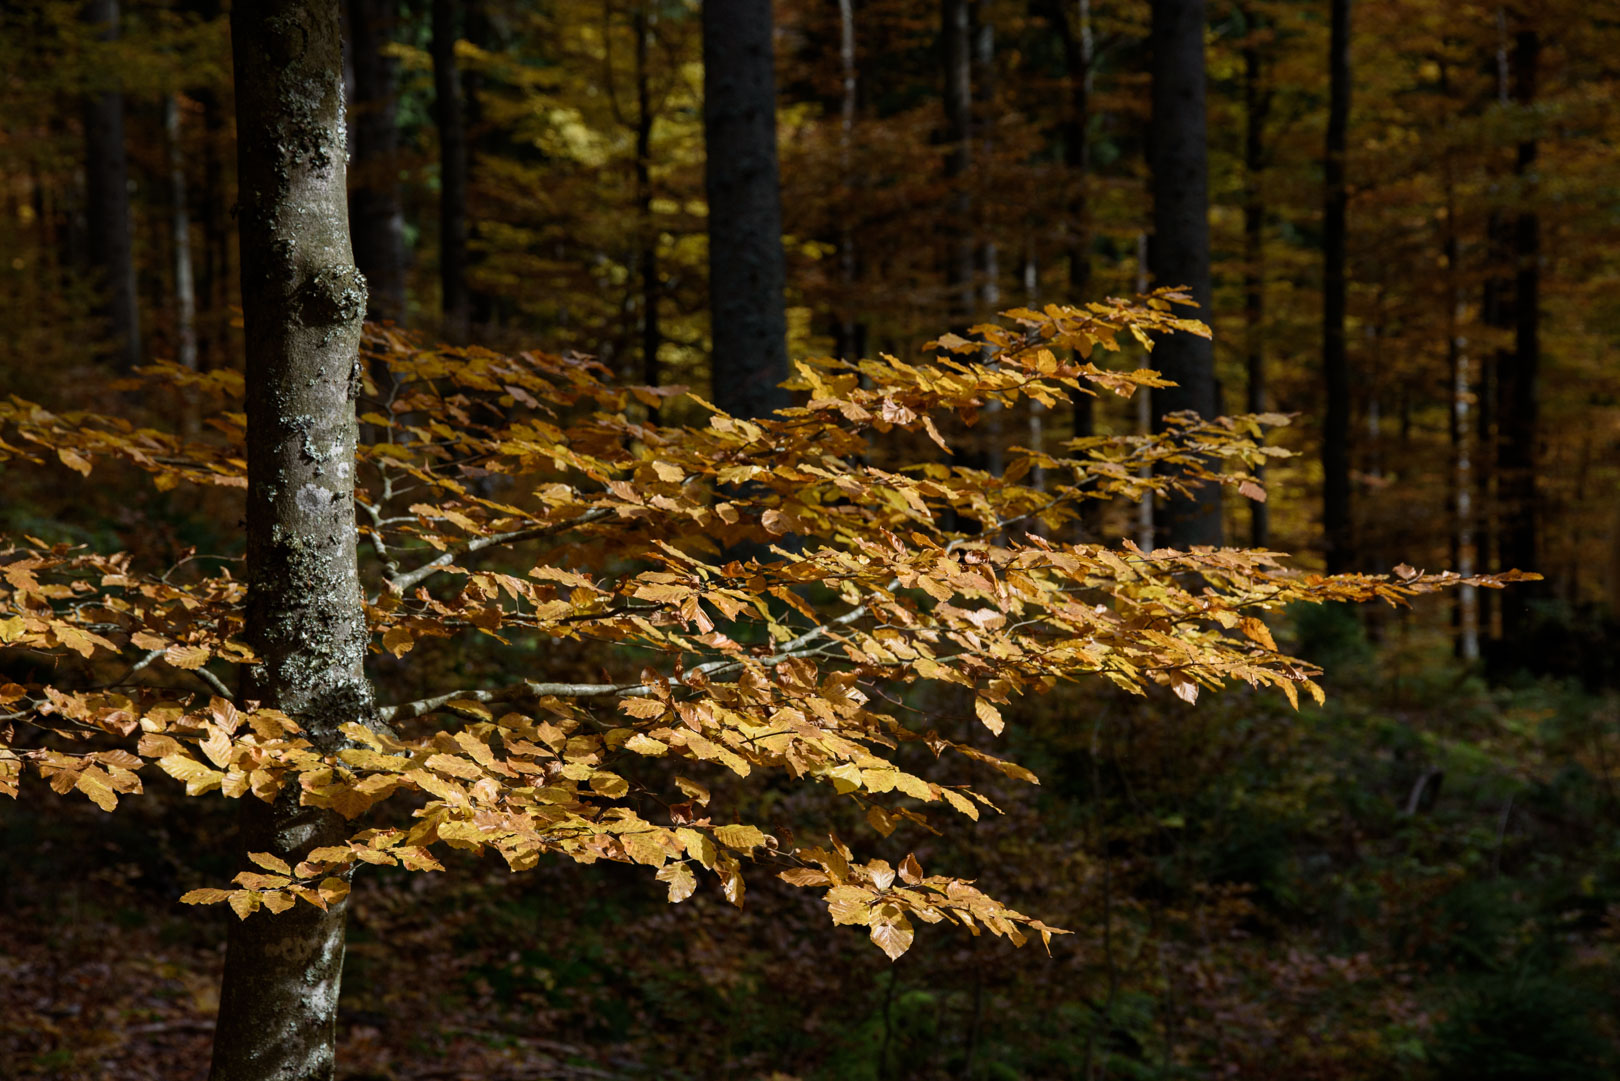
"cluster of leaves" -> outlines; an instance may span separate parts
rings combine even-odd
[[[424,640],[474,634],[504,643],[576,640],[607,644],[625,671],[601,683],[518,682],[458,689],[380,708],[383,725],[345,724],[341,745],[318,746],[292,718],[232,698],[212,664],[253,664],[242,634],[242,586],[230,570],[143,577],[123,558],[28,542],[0,556],[0,640],[11,649],[78,655],[82,689],[62,678],[4,685],[0,785],[14,796],[23,763],[110,810],[150,761],[197,793],[270,799],[291,783],[305,802],[356,819],[386,799],[409,792],[415,824],[361,829],[346,844],[316,849],[296,868],[266,856],[230,890],[194,890],[188,901],[229,901],[238,913],[331,902],[361,862],[438,870],[434,846],[496,851],[518,870],[553,852],[584,863],[607,859],[652,867],[674,902],[691,895],[703,870],[741,905],[744,861],[774,866],[789,883],[821,888],[835,923],[862,925],[892,958],[911,945],[913,918],[1024,939],[1057,931],[952,878],[924,875],[916,860],[856,862],[842,842],[810,846],[712,811],[703,770],[781,770],[850,797],[885,836],[902,820],[932,829],[935,803],[974,819],[994,803],[972,787],[939,785],[900,767],[894,754],[905,744],[962,756],[1031,783],[1028,769],[917,723],[891,689],[929,683],[962,687],[979,722],[998,736],[1013,697],[1093,673],[1135,693],[1162,685],[1187,702],[1231,680],[1322,698],[1310,666],[1278,652],[1263,615],[1288,603],[1405,598],[1462,581],[1455,574],[1320,577],[1287,571],[1270,551],[1118,548],[1059,541],[1085,499],[1147,498],[1201,483],[1228,483],[1263,497],[1244,466],[1268,455],[1253,437],[1280,417],[1178,418],[1161,435],[1076,441],[1065,456],[1015,449],[1002,476],[938,460],[896,472],[866,463],[869,441],[897,429],[947,444],[935,419],[954,413],[969,423],[989,404],[1163,385],[1153,370],[1103,370],[1089,358],[1119,348],[1119,337],[1204,329],[1172,314],[1169,291],[1140,300],[1009,312],[1012,327],[988,325],[933,343],[926,361],[801,362],[794,385],[805,403],[758,421],[712,412],[706,428],[662,428],[633,417],[671,391],[613,387],[590,359],[423,349],[397,334],[376,332],[368,354],[383,394],[359,418],[371,433],[355,498],[376,564],[368,607],[378,651],[402,657]],[[241,486],[245,424],[238,405],[226,400],[214,414],[215,441],[192,442],[100,417],[56,417],[27,402],[4,407],[8,455],[46,448],[76,470],[113,454],[151,472],[160,487],[186,480]],[[526,573],[474,567],[478,552],[542,542],[545,551]],[[166,368],[149,375],[237,395],[239,377]],[[43,732],[36,747],[15,740],[18,722]],[[1494,587],[1515,575],[1468,579]]]

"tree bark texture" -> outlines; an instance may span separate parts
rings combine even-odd
[[[399,138],[397,114],[398,62],[384,52],[394,40],[399,0],[348,0],[355,98],[352,111],[354,188],[350,198],[355,262],[367,279],[369,294],[367,318],[403,322],[406,316],[406,261],[403,208],[399,178]]]
[[[91,263],[103,293],[102,310],[113,355],[124,370],[133,369],[141,360],[141,349],[128,174],[124,135],[124,97],[115,85],[92,90],[85,104],[85,127],[88,245]],[[88,0],[81,11],[83,20],[103,42],[118,39],[120,12],[118,0]]]
[[[441,309],[446,335],[454,342],[464,342],[469,335],[471,313],[468,280],[467,194],[469,171],[464,102],[455,49],[457,38],[455,0],[433,0],[431,49],[435,84],[435,117],[440,143],[440,259]]]
[[[234,6],[231,16],[236,85],[243,311],[246,328],[246,390],[248,450],[246,635],[261,661],[245,672],[241,696],[282,710],[297,719],[317,748],[336,750],[343,722],[375,723],[375,708],[363,665],[368,639],[358,576],[353,502],[359,343],[367,285],[352,261],[347,210],[340,9],[338,0],[270,0]],[[322,912],[302,902],[281,916],[259,912],[231,926],[211,1073],[213,1081],[301,1081],[333,1077],[335,1022],[344,945],[344,904]],[[299,806],[296,785],[270,805],[244,797],[242,851],[269,851],[295,864],[313,846],[338,842],[348,830],[333,812]]]
[[[704,72],[705,179],[709,213],[709,258],[713,395],[717,406],[737,416],[761,416],[790,403],[789,394],[778,386],[788,375],[784,297],[785,277],[776,132],[771,0],[704,0],[701,19]]]
[[[1205,5],[1203,0],[1153,0],[1151,18],[1152,123],[1150,137],[1154,233],[1150,249],[1150,268],[1155,286],[1185,286],[1200,307],[1198,317],[1210,321],[1211,287],[1207,184],[1208,172],[1206,126]],[[1151,362],[1178,386],[1152,392],[1155,418],[1177,411],[1191,411],[1209,419],[1220,413],[1210,340],[1179,333],[1159,340]],[[1221,492],[1217,486],[1205,485],[1192,497],[1166,500],[1160,516],[1164,542],[1174,547],[1222,543]]]
[[[1345,331],[1347,299],[1346,264],[1346,225],[1347,195],[1345,177],[1346,140],[1351,92],[1349,58],[1350,0],[1330,0],[1329,113],[1324,153],[1323,264],[1323,372],[1325,397],[1322,446],[1323,482],[1323,525],[1326,568],[1331,574],[1348,570],[1353,560],[1352,495],[1350,480],[1350,380]]]

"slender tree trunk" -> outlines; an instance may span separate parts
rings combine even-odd
[[[1207,186],[1205,7],[1203,0],[1153,0],[1151,17],[1152,95],[1151,161],[1154,233],[1150,247],[1150,266],[1155,286],[1185,286],[1200,307],[1198,317],[1210,321],[1211,289]],[[1220,413],[1211,342],[1206,339],[1180,333],[1160,339],[1151,362],[1178,386],[1152,392],[1155,415],[1186,410],[1210,419]],[[1222,543],[1221,494],[1219,487],[1205,484],[1193,497],[1166,500],[1160,522],[1165,542],[1175,547]]]
[[[184,367],[196,370],[198,363],[198,344],[196,326],[196,298],[190,237],[190,216],[182,140],[181,111],[178,96],[170,95],[165,98],[165,129],[167,142],[170,188],[176,330],[176,360]]]
[[[776,132],[771,0],[705,0],[702,6],[704,77],[705,180],[709,211],[709,283],[713,346],[712,372],[714,400],[719,407],[737,416],[761,416],[790,403],[789,394],[778,385],[788,376],[784,298],[785,277]]]
[[[1062,45],[1069,94],[1061,128],[1068,194],[1066,248],[1068,270],[1069,304],[1082,304],[1090,299],[1092,227],[1089,193],[1091,158],[1089,135],[1094,53],[1090,0],[1076,0],[1074,20],[1070,18],[1068,5],[1062,0],[1052,0],[1046,6],[1046,14]],[[1076,394],[1073,401],[1073,426],[1076,439],[1095,434],[1094,400],[1090,395]]]
[[[635,178],[638,221],[638,261],[641,284],[641,333],[642,383],[656,387],[661,381],[659,354],[661,343],[660,305],[661,291],[658,251],[659,231],[653,218],[652,159],[651,138],[654,119],[650,80],[649,48],[651,31],[648,9],[650,0],[640,0],[634,12],[633,29],[635,36],[635,73],[637,104],[635,139]],[[657,421],[657,411],[653,409],[651,419]]]
[[[470,328],[494,328],[498,318],[496,296],[478,288],[477,270],[484,258],[479,245],[480,233],[476,211],[478,207],[476,185],[480,154],[492,153],[494,138],[485,110],[484,74],[474,66],[462,71],[461,84],[465,107],[468,169],[468,286],[470,317]],[[475,49],[490,53],[501,48],[484,0],[464,0],[464,26],[466,38]]]
[[[124,97],[117,88],[93,91],[86,102],[85,117],[88,246],[93,270],[99,275],[104,297],[102,309],[114,355],[122,369],[131,369],[141,361],[141,349],[127,161],[124,138]],[[118,39],[120,16],[118,0],[88,0],[82,10],[82,19],[103,42]]]
[[[958,320],[970,319],[976,303],[974,280],[975,251],[971,225],[972,202],[967,176],[972,160],[971,123],[972,95],[972,42],[969,0],[941,0],[941,43],[944,78],[945,141],[948,149],[945,160],[945,177],[951,188],[947,236],[946,275],[949,313]]]
[[[1265,206],[1260,182],[1265,163],[1264,148],[1265,127],[1272,94],[1264,86],[1263,57],[1254,36],[1256,29],[1251,20],[1243,50],[1245,111],[1244,271],[1245,317],[1245,346],[1247,377],[1247,411],[1256,414],[1268,410],[1264,344],[1264,230]],[[1250,545],[1263,549],[1269,545],[1269,511],[1267,502],[1250,499]],[[1257,465],[1253,471],[1258,479],[1264,477],[1264,465]]]
[[[1452,386],[1450,428],[1453,465],[1453,564],[1459,573],[1468,577],[1476,571],[1476,549],[1473,497],[1474,490],[1473,428],[1471,414],[1473,396],[1471,362],[1462,328],[1464,307],[1459,282],[1459,248],[1456,225],[1455,194],[1449,159],[1444,168],[1446,208],[1446,232],[1444,243],[1447,272],[1448,350]],[[1457,655],[1465,661],[1476,661],[1480,655],[1478,589],[1467,585],[1459,587],[1456,601]]]
[[[1498,375],[1498,491],[1501,520],[1501,558],[1505,565],[1527,570],[1540,569],[1536,450],[1539,437],[1539,331],[1540,241],[1539,218],[1533,207],[1538,141],[1529,136],[1518,142],[1515,173],[1519,209],[1512,226],[1514,347],[1510,354],[1505,354]],[[1537,30],[1522,27],[1515,33],[1512,57],[1512,98],[1524,123],[1535,98],[1540,42]],[[1528,612],[1522,597],[1503,603],[1504,635],[1510,642],[1522,640],[1528,629]]]
[[[435,89],[435,121],[438,129],[440,149],[440,262],[441,308],[446,335],[454,342],[465,342],[470,330],[470,301],[468,289],[468,236],[467,217],[468,149],[461,80],[455,54],[456,35],[456,0],[432,0],[432,49]]]
[[[1135,525],[1135,539],[1140,549],[1151,552],[1156,545],[1155,502],[1150,496],[1138,501]],[[1151,434],[1154,426],[1154,398],[1146,389],[1137,389],[1133,396],[1137,432],[1141,435]],[[1136,291],[1140,294],[1148,291],[1149,236],[1144,232],[1137,235],[1137,270]],[[1138,475],[1145,479],[1152,476],[1151,465],[1142,465]]]
[[[359,335],[366,306],[366,283],[352,261],[347,210],[339,0],[267,0],[234,6],[231,17],[237,103],[243,310],[247,345],[246,383],[248,470],[245,634],[261,661],[245,671],[241,696],[295,716],[317,748],[336,751],[343,722],[376,723],[372,691],[363,669],[368,637],[357,566],[353,501]],[[258,912],[230,928],[211,1076],[214,1081],[301,1081],[333,1077],[336,1010],[344,948],[345,903],[324,912],[302,903],[280,915]],[[269,805],[244,796],[242,851],[267,851],[296,864],[312,846],[338,842],[348,832],[342,819],[330,811],[299,807],[296,784]]]
[[[854,161],[855,127],[858,107],[859,75],[857,61],[854,0],[838,0],[840,17],[840,62],[841,78],[839,146],[841,179],[845,202],[852,208],[858,198]],[[865,352],[865,327],[856,317],[859,257],[852,212],[840,214],[838,244],[841,297],[837,322],[835,352],[844,359],[859,359]]]
[[[354,80],[353,127],[353,173],[356,182],[350,200],[355,258],[370,287],[367,318],[403,322],[407,314],[404,218],[399,178],[397,103],[398,63],[384,52],[394,39],[399,0],[348,0]]]
[[[1350,36],[1350,0],[1331,0],[1329,115],[1324,156],[1323,269],[1323,363],[1325,402],[1322,446],[1323,480],[1323,522],[1326,567],[1330,574],[1347,570],[1353,561],[1353,549],[1350,471],[1350,390],[1345,328],[1346,314],[1346,206],[1345,157],[1350,98],[1349,40]]]

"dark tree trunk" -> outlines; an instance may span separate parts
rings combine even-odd
[[[1264,312],[1264,225],[1265,209],[1260,178],[1265,165],[1264,144],[1265,127],[1272,94],[1264,86],[1263,58],[1255,37],[1257,28],[1252,23],[1246,27],[1249,36],[1243,48],[1245,109],[1244,273],[1245,315],[1245,346],[1247,377],[1247,410],[1251,413],[1266,412],[1267,395],[1263,326]],[[1267,502],[1250,500],[1250,544],[1258,549],[1269,546],[1269,518]],[[1264,478],[1263,464],[1254,468],[1255,476]]]
[[[659,351],[661,345],[660,306],[661,289],[657,247],[659,234],[652,212],[651,139],[654,116],[652,108],[649,63],[650,28],[646,0],[636,7],[633,19],[633,31],[635,35],[635,73],[637,104],[635,135],[635,179],[638,216],[638,266],[641,283],[641,381],[650,386],[660,385]],[[653,409],[651,419],[657,421],[657,411]]]
[[[1346,206],[1345,157],[1350,98],[1349,40],[1350,34],[1350,0],[1331,0],[1329,113],[1324,158],[1323,265],[1323,365],[1325,400],[1322,446],[1323,480],[1323,522],[1326,569],[1331,573],[1348,570],[1353,561],[1353,549],[1350,468],[1350,383],[1345,334],[1346,304]]]
[[[337,0],[269,0],[234,6],[231,18],[236,84],[248,455],[246,636],[261,660],[244,674],[242,696],[293,715],[319,749],[334,751],[343,722],[376,723],[372,693],[363,669],[368,636],[358,576],[353,501],[359,335],[366,306],[366,282],[353,264],[347,215],[340,10]],[[297,1081],[332,1078],[336,1012],[344,947],[344,903],[322,912],[302,902],[281,916],[259,912],[230,927],[211,1077],[216,1081]],[[296,864],[312,846],[338,842],[348,830],[333,812],[299,807],[296,784],[270,805],[244,797],[242,851],[268,851]]]
[[[1090,0],[1077,0],[1075,19],[1071,19],[1065,0],[1051,0],[1043,4],[1045,15],[1061,42],[1069,94],[1060,129],[1068,190],[1066,249],[1068,268],[1068,303],[1080,305],[1090,300],[1092,225],[1089,198],[1090,147],[1089,136],[1094,52],[1090,16]],[[1092,396],[1076,393],[1073,402],[1074,437],[1090,437],[1096,431]]]
[[[354,187],[350,199],[355,259],[370,288],[367,318],[403,322],[406,315],[404,220],[399,177],[397,105],[398,63],[383,51],[394,42],[399,0],[348,0],[354,82],[352,119]]]
[[[1518,144],[1515,167],[1520,208],[1512,227],[1514,348],[1502,355],[1498,378],[1498,509],[1501,516],[1500,557],[1505,566],[1528,570],[1539,569],[1536,447],[1539,436],[1539,273],[1540,251],[1539,218],[1532,206],[1538,148],[1535,138],[1525,138]],[[1540,43],[1537,31],[1521,28],[1515,35],[1512,57],[1512,98],[1524,123],[1535,96]],[[1503,602],[1504,635],[1510,642],[1524,637],[1527,611],[1522,598]]]
[[[1185,286],[1199,306],[1198,317],[1210,321],[1211,288],[1208,213],[1204,38],[1206,27],[1204,0],[1153,0],[1151,21],[1152,117],[1150,145],[1154,234],[1150,249],[1150,266],[1155,286]],[[1159,340],[1151,363],[1179,385],[1153,393],[1155,415],[1188,410],[1208,419],[1220,413],[1210,341],[1179,333]],[[1174,547],[1222,543],[1221,492],[1215,485],[1199,488],[1194,499],[1172,498],[1162,506],[1163,541]]]
[[[470,330],[470,300],[468,288],[468,234],[467,219],[468,149],[461,79],[455,55],[457,37],[455,0],[432,0],[432,42],[431,46],[435,86],[435,114],[440,146],[440,254],[441,307],[446,335],[454,342],[465,342]]]
[[[972,205],[967,175],[971,163],[972,59],[971,15],[968,0],[941,0],[941,42],[946,145],[945,176],[951,187],[947,235],[946,274],[949,312],[958,319],[970,318],[975,308],[975,251],[970,221]]]
[[[854,161],[855,126],[859,102],[859,76],[856,45],[854,0],[839,0],[841,90],[840,103],[840,175],[844,198],[852,209],[859,197]],[[840,216],[838,244],[841,295],[835,329],[835,354],[844,359],[857,359],[865,354],[866,326],[855,316],[859,307],[857,296],[860,260],[857,237],[851,212]]]
[[[127,162],[124,139],[124,98],[115,86],[91,92],[86,103],[85,120],[88,244],[91,263],[103,293],[102,311],[115,358],[126,371],[141,362],[141,350]],[[88,0],[81,11],[83,20],[103,42],[118,38],[120,14],[118,0]]]
[[[477,271],[484,257],[479,246],[480,235],[478,223],[476,182],[480,155],[494,153],[498,148],[485,111],[485,82],[483,74],[475,66],[463,71],[461,80],[467,138],[468,178],[468,281],[470,328],[492,328],[497,320],[496,296],[477,287]],[[484,0],[464,0],[464,31],[470,46],[485,52],[497,51],[502,47]]]
[[[713,342],[712,373],[714,400],[719,407],[737,416],[761,416],[789,404],[789,394],[778,385],[788,376],[784,298],[785,277],[776,135],[771,0],[705,0],[702,7],[706,188],[709,210],[709,284]]]

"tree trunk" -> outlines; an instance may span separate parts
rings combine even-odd
[[[1206,27],[1204,0],[1153,0],[1151,17],[1152,115],[1150,145],[1154,234],[1150,248],[1150,266],[1155,286],[1185,286],[1199,306],[1198,317],[1210,321],[1211,288],[1208,214],[1204,36]],[[1220,413],[1211,344],[1207,339],[1179,333],[1159,339],[1151,363],[1179,385],[1152,393],[1155,416],[1186,409],[1208,419]],[[1174,547],[1222,543],[1221,492],[1217,486],[1205,485],[1192,497],[1166,500],[1160,518],[1164,541]]]
[[[468,235],[467,222],[468,152],[461,80],[454,49],[458,37],[455,24],[456,0],[432,0],[432,50],[435,90],[435,116],[440,146],[440,255],[441,308],[446,336],[455,343],[465,342],[470,332],[470,299],[468,289]]]
[[[1332,574],[1350,569],[1353,549],[1350,472],[1350,390],[1345,331],[1346,309],[1346,206],[1345,160],[1350,91],[1349,44],[1350,28],[1350,0],[1331,0],[1329,115],[1324,154],[1323,268],[1323,363],[1325,402],[1322,444],[1323,482],[1323,522],[1326,569]]]
[[[838,0],[840,17],[840,59],[841,81],[839,150],[840,160],[840,176],[845,201],[853,207],[858,197],[853,154],[859,90],[855,27],[854,0]],[[859,258],[852,213],[840,215],[838,246],[841,295],[836,326],[835,354],[844,359],[856,360],[865,354],[865,326],[856,318]]]
[[[176,361],[184,367],[195,370],[198,364],[198,344],[196,328],[196,301],[190,235],[190,217],[182,140],[181,111],[178,97],[171,94],[165,98],[164,113],[169,167],[176,330]]]
[[[951,188],[946,263],[947,303],[951,316],[961,321],[971,318],[975,305],[973,231],[970,227],[972,205],[967,175],[971,162],[972,44],[969,0],[942,0],[941,44],[944,80],[945,141],[948,149],[945,159],[945,176]]]
[[[367,318],[403,322],[407,314],[405,266],[404,219],[399,179],[397,104],[397,62],[383,51],[394,41],[399,0],[348,0],[354,80],[353,125],[353,172],[356,183],[350,198],[355,259],[369,286]]]
[[[642,0],[635,9],[633,21],[637,109],[635,135],[635,177],[638,218],[638,263],[641,282],[641,334],[642,382],[649,386],[658,386],[661,380],[659,353],[661,344],[660,305],[661,290],[657,248],[659,232],[652,216],[651,139],[654,116],[652,108],[649,63],[650,26],[648,12],[649,0]],[[654,408],[649,419],[656,423],[658,411]]]
[[[337,750],[343,722],[375,723],[375,706],[363,666],[368,639],[357,568],[353,500],[359,341],[367,288],[352,259],[347,212],[340,9],[337,0],[269,0],[234,6],[231,17],[236,84],[243,312],[246,328],[246,389],[248,466],[245,636],[261,660],[244,674],[241,696],[295,716],[318,749]],[[344,903],[323,912],[302,903],[282,915],[257,913],[231,926],[214,1048],[212,1081],[300,1081],[333,1077],[336,1010],[344,948]],[[312,846],[339,842],[347,833],[344,821],[330,811],[299,807],[296,784],[270,805],[244,797],[242,852],[267,851],[296,864]]]
[[[1251,23],[1245,27],[1248,37],[1243,47],[1245,112],[1244,272],[1247,411],[1255,414],[1267,411],[1267,392],[1264,347],[1264,203],[1260,180],[1264,166],[1264,132],[1272,94],[1264,86],[1263,58],[1255,37],[1257,27]],[[1250,545],[1262,549],[1269,545],[1269,522],[1268,503],[1250,499]],[[1252,470],[1257,478],[1265,476],[1263,463]]]
[[[736,416],[761,416],[789,404],[789,394],[778,385],[788,376],[784,298],[785,277],[776,135],[771,0],[704,0],[701,17],[704,70],[705,181],[709,212],[709,285],[713,343],[712,372],[714,403]]]
[[[85,120],[88,243],[91,263],[104,295],[102,310],[113,355],[121,367],[128,371],[140,362],[141,350],[127,162],[124,139],[124,98],[116,87],[91,92],[86,103]],[[82,19],[102,41],[115,41],[119,35],[119,0],[88,0],[82,10]]]
[[[1501,517],[1500,558],[1506,566],[1527,570],[1539,569],[1538,531],[1539,523],[1536,452],[1539,435],[1539,272],[1540,250],[1539,218],[1532,205],[1538,149],[1535,138],[1522,138],[1517,147],[1515,173],[1519,209],[1512,227],[1514,347],[1503,355],[1498,374],[1498,504]],[[1534,103],[1540,43],[1536,30],[1521,27],[1515,34],[1512,58],[1512,99],[1523,123]],[[1503,636],[1510,642],[1523,640],[1528,628],[1526,600],[1534,590],[1503,601]]]

